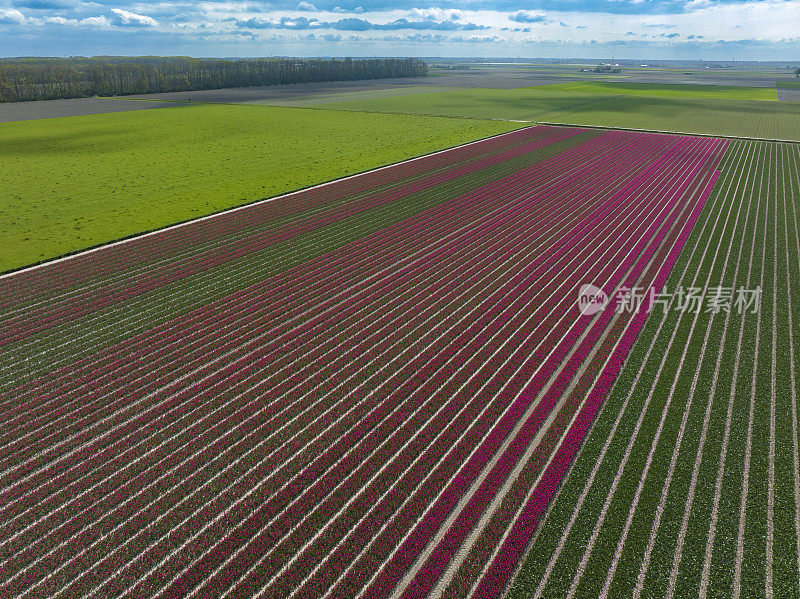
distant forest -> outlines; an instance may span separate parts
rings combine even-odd
[[[314,59],[268,58],[224,60],[183,57],[77,57],[73,58],[28,58],[0,59],[0,102],[4,102],[138,94],[310,82],[321,82],[423,76],[427,74],[426,62],[418,59]]]

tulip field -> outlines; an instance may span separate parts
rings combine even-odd
[[[143,235],[0,277],[0,597],[41,597],[443,597],[688,595],[696,594],[757,596],[765,588],[797,593],[798,467],[793,292],[778,282],[797,281],[797,146],[693,136],[539,125],[528,127]],[[679,285],[699,286],[760,283],[765,307],[757,314],[602,309],[582,310],[578,289],[590,282],[610,299],[636,288],[660,294]]]

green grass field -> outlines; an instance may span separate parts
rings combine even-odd
[[[800,103],[648,96],[649,95],[579,93],[554,90],[549,86],[507,90],[481,89],[455,89],[451,91],[326,104],[327,108],[490,118],[503,118],[602,126],[621,127],[764,138],[800,140]]]
[[[515,123],[256,106],[202,105],[192,107],[13,122],[0,124],[0,231],[6,249],[0,256],[0,272],[170,224],[517,128]]]
[[[616,94],[684,98],[704,98],[713,99],[778,101],[778,93],[776,88],[709,85],[666,84],[597,82],[577,82],[558,84],[546,87],[544,91],[548,90],[580,93],[609,94]]]

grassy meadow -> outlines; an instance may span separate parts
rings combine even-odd
[[[517,128],[518,123],[258,106],[202,105],[180,108],[0,123],[0,236],[5,242],[5,251],[0,254],[0,272],[19,267],[120,238],[308,186]]]

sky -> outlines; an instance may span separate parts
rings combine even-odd
[[[377,56],[668,59],[741,60],[800,60],[800,0],[494,0],[267,0],[0,0],[0,56],[182,55],[220,57],[281,56]]]

